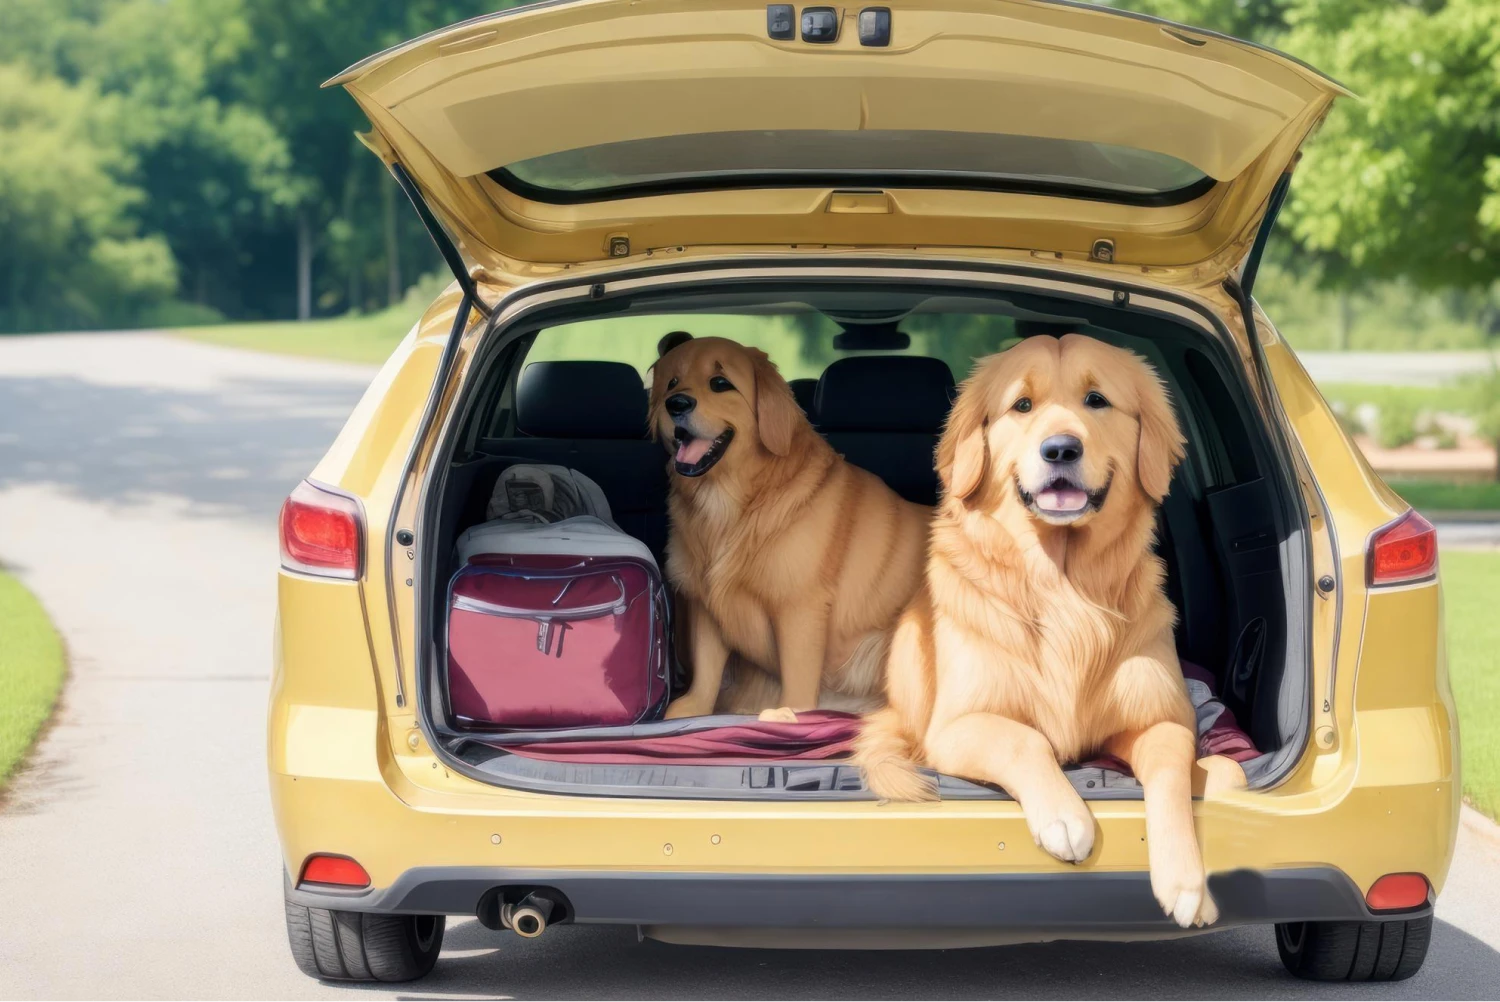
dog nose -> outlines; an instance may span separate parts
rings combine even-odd
[[[677,393],[665,399],[665,408],[669,414],[674,417],[686,414],[694,409],[696,402],[694,398],[685,394]]]
[[[1081,442],[1077,437],[1070,435],[1057,435],[1047,438],[1041,445],[1041,455],[1046,462],[1057,464],[1064,464],[1077,462],[1082,457],[1083,447]]]

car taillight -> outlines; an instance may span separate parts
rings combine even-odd
[[[369,886],[370,879],[367,873],[359,863],[347,857],[328,855],[314,855],[306,861],[299,884],[319,884],[353,888],[363,888]]]
[[[363,517],[359,502],[352,497],[330,491],[304,480],[293,491],[282,506],[280,517],[281,564],[286,569],[308,574],[347,579],[358,579],[361,567]]]
[[[1429,900],[1429,883],[1423,875],[1416,873],[1398,873],[1385,875],[1376,880],[1367,893],[1366,899],[1371,911],[1388,911],[1413,909],[1427,904]]]
[[[1438,554],[1436,531],[1433,525],[1413,509],[1371,535],[1367,556],[1367,584],[1374,586],[1398,584],[1429,578],[1436,573]]]

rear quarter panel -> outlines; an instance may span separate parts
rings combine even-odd
[[[384,545],[396,489],[461,297],[455,287],[440,295],[380,369],[310,478],[359,497],[365,513],[364,573],[360,581],[338,581],[280,571],[267,739],[272,798],[289,871],[295,876],[308,845],[327,845],[327,818],[345,815],[368,823],[372,803],[400,807],[381,774],[392,757],[392,745],[416,730],[409,699],[400,707],[389,681],[394,677],[395,664],[386,588]],[[316,811],[306,810],[309,796],[319,805]]]
[[[1436,581],[1398,587],[1367,588],[1365,551],[1371,534],[1409,508],[1374,472],[1290,349],[1262,313],[1256,317],[1264,356],[1291,434],[1305,461],[1303,487],[1321,500],[1338,553],[1337,595],[1314,599],[1319,604],[1341,600],[1332,685],[1324,672],[1314,679],[1314,743],[1301,771],[1314,784],[1345,779],[1364,807],[1350,816],[1350,841],[1379,839],[1408,844],[1435,888],[1440,889],[1451,861],[1461,802],[1457,719],[1448,682],[1440,584]]]

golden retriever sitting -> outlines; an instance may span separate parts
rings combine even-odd
[[[1173,644],[1174,609],[1163,592],[1164,564],[1152,551],[1155,511],[1184,452],[1184,439],[1160,379],[1141,358],[1083,335],[1058,338],[1039,336],[981,362],[962,387],[936,454],[944,495],[933,524],[926,582],[900,620],[888,664],[888,707],[868,717],[855,754],[873,791],[886,800],[923,800],[937,795],[916,766],[999,785],[1019,802],[1037,845],[1061,861],[1083,861],[1094,848],[1094,818],[1059,766],[1105,751],[1127,762],[1143,785],[1152,890],[1165,912],[1184,928],[1217,919],[1193,827],[1195,719]],[[1216,777],[1244,775],[1226,758]]]
[[[693,676],[689,690],[669,706],[667,717],[766,710],[781,707],[768,718],[794,721],[794,712],[825,706],[863,710],[881,704],[881,674],[891,629],[920,583],[930,509],[903,500],[875,475],[843,461],[810,425],[788,386],[764,352],[721,338],[694,339],[681,332],[662,339],[650,397],[653,432],[672,449],[667,576],[687,602]],[[728,690],[721,696],[721,685],[730,654],[739,655]]]

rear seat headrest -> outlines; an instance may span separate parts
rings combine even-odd
[[[643,439],[647,431],[648,395],[639,372],[630,364],[608,361],[546,361],[527,364],[518,381],[516,407],[517,428],[532,437],[590,439]]]
[[[788,383],[799,406],[808,418],[815,421],[815,399],[818,380],[811,378],[790,379]]]
[[[815,409],[819,431],[940,432],[950,409],[955,384],[950,368],[941,359],[919,356],[858,356],[837,360],[827,367],[819,380],[815,397]]]

